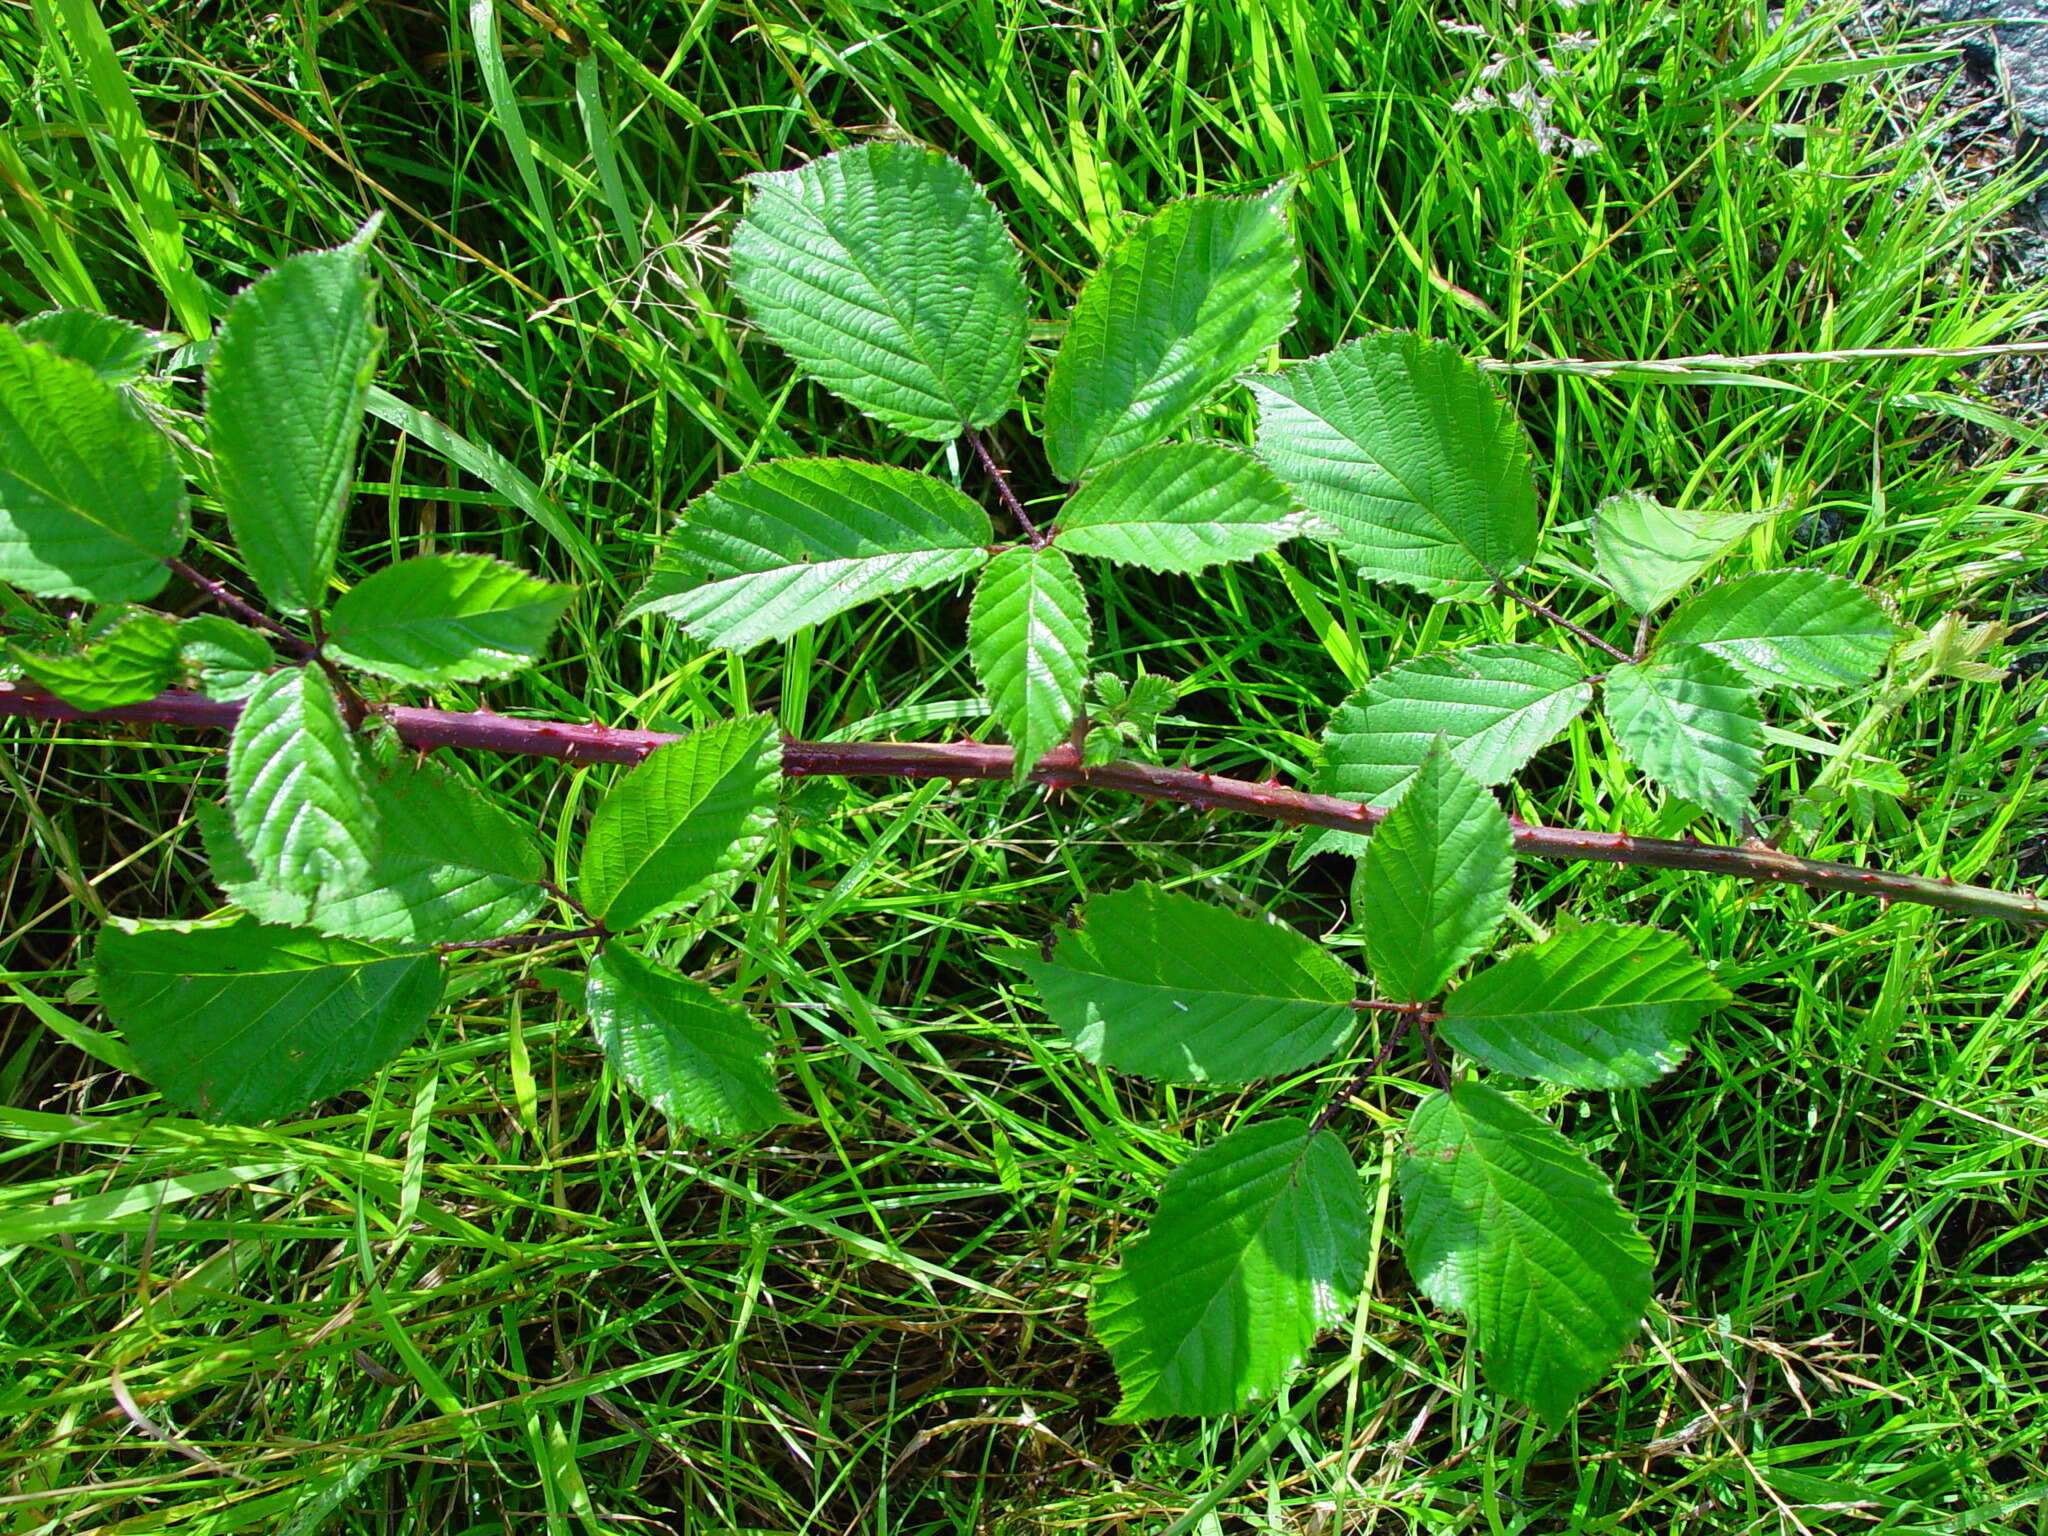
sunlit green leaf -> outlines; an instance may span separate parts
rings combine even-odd
[[[40,313],[15,327],[22,339],[43,344],[56,353],[86,364],[100,380],[113,384],[132,384],[162,347],[160,336],[126,321],[80,309],[58,309]]]
[[[1335,546],[1369,578],[1401,584],[1441,599],[1478,598],[1529,563],[1537,545],[1537,510],[1529,447],[1522,429],[1483,375],[1454,348],[1407,333],[1383,333],[1346,344],[1329,353],[1248,382],[1259,404],[1257,452],[1331,530]]]
[[[1597,572],[1615,593],[1640,612],[1652,613],[1678,594],[1746,532],[1770,518],[1770,512],[1705,511],[1667,507],[1643,491],[1629,491],[1604,499],[1594,513],[1593,534]]]
[[[252,688],[229,740],[227,778],[234,833],[258,879],[279,890],[315,902],[359,887],[370,871],[376,838],[376,818],[363,762],[330,684],[316,668],[290,668],[264,677]]]
[[[1668,791],[1698,804],[1730,822],[1745,816],[1762,775],[1763,724],[1760,703],[1737,669],[1701,646],[1684,646],[1665,649],[1645,663],[1616,665],[1609,673],[1603,690],[1603,710],[1624,752],[1637,767]]]
[[[583,999],[599,1043],[619,1076],[667,1117],[706,1135],[740,1136],[768,1129],[792,1118],[774,1089],[767,1032],[742,1009],[724,1001],[698,981],[658,967],[613,941],[591,961]]]
[[[1306,529],[1308,520],[1291,494],[1259,460],[1236,449],[1209,443],[1173,443],[1147,448],[1104,466],[1076,491],[1059,513],[1057,538],[1063,550],[1163,572],[1195,575],[1219,562],[1252,560]]]
[[[1469,1081],[1425,1099],[1410,1119],[1398,1174],[1408,1266],[1421,1290],[1436,1304],[1467,1316],[1490,1386],[1533,1406],[1552,1425],[1563,1421],[1580,1394],[1609,1367],[1640,1323],[1651,1296],[1651,1252],[1609,1186],[1580,1151],[1538,1118],[1489,1086]]]
[[[1381,808],[1394,804],[1439,735],[1444,739],[1452,761],[1474,781],[1489,786],[1504,783],[1584,710],[1593,693],[1582,666],[1566,653],[1544,646],[1493,644],[1425,655],[1382,672],[1336,710],[1325,736],[1324,764],[1315,788]],[[1364,836],[1329,828],[1305,832],[1298,857],[1321,851],[1362,852]]]
[[[269,601],[286,614],[323,609],[354,474],[356,450],[381,336],[373,317],[376,288],[363,245],[352,245],[290,257],[242,292],[229,307],[207,367],[207,427],[223,507],[242,562]]]
[[[518,931],[541,906],[543,869],[531,840],[476,783],[430,763],[401,759],[366,789],[375,824],[366,871],[354,881],[324,886],[317,901],[265,880],[233,836],[226,813],[204,806],[197,813],[214,879],[232,900],[266,922],[308,927],[327,934],[376,941],[423,943],[475,941]]]
[[[417,1037],[441,996],[441,965],[431,953],[403,951],[243,920],[220,926],[109,927],[101,931],[94,955],[94,972],[108,1016],[122,1029],[143,1073],[170,1103],[210,1120],[252,1122],[287,1115],[367,1080]]]
[[[1695,1024],[1730,996],[1678,936],[1651,928],[1601,923],[1561,927],[1548,941],[1518,950],[1467,980],[1447,999],[1439,1026],[1443,1039],[1487,1067],[1562,1085],[1590,1088],[1621,1088],[1650,1083],[1682,1061]]]
[[[387,567],[362,580],[333,605],[329,627],[331,654],[364,670],[404,683],[427,686],[505,676],[538,663],[550,633],[573,595],[572,588],[540,580],[509,564],[481,554],[414,557]]]
[[[779,775],[780,748],[769,717],[755,716],[711,725],[652,752],[617,784],[596,811],[584,842],[580,870],[580,897],[592,915],[616,933],[679,910],[735,883],[766,849]]]
[[[1018,251],[993,205],[959,163],[922,146],[888,141],[857,145],[791,171],[750,175],[752,196],[732,240],[733,282],[754,322],[809,375],[857,408],[914,438],[946,439],[994,421],[1011,409],[1021,371],[1029,312]]]
[[[178,626],[180,668],[187,685],[213,699],[227,701],[246,698],[263,676],[277,665],[277,658],[268,641],[257,632],[216,615],[198,615],[185,620]]]
[[[0,579],[42,596],[120,602],[153,597],[169,579],[165,560],[178,554],[186,538],[185,487],[168,443],[117,387],[98,378],[91,367],[0,326]]]
[[[1229,911],[1147,883],[1090,899],[1076,927],[1062,931],[1052,960],[1022,962],[1043,993],[1048,1012],[1086,1058],[1117,1069],[1172,1081],[1245,1082],[1291,1072],[1329,1055],[1352,1027],[1356,977],[1323,949],[1289,927]]]
[[[139,609],[113,613],[92,627],[80,648],[65,654],[36,654],[11,645],[9,653],[31,680],[75,708],[89,710],[109,709],[146,700],[169,686],[179,675],[179,641],[177,625],[161,615]]]
[[[1371,838],[1354,885],[1355,919],[1375,979],[1391,1001],[1425,1002],[1436,996],[1462,963],[1489,944],[1504,917],[1513,867],[1512,827],[1490,793],[1459,770],[1441,744],[1428,755],[1410,785]]]
[[[1673,613],[1657,633],[1657,655],[1669,655],[1681,647],[1696,646],[1720,656],[1759,687],[1785,685],[1842,688],[1868,682],[1881,667],[1898,638],[1898,629],[1871,594],[1844,578],[1807,570],[1774,570],[1731,578],[1689,600]]]
[[[1086,595],[1067,557],[1056,548],[1033,549],[1019,547],[999,555],[983,570],[969,614],[969,650],[976,672],[988,694],[996,717],[1015,748],[1015,776],[1021,781],[1048,749],[1065,739],[1082,706],[1092,629]]]
[[[1123,1392],[1116,1420],[1233,1413],[1276,1394],[1318,1333],[1347,1315],[1365,1266],[1370,1216],[1356,1169],[1339,1140],[1294,1118],[1249,1122],[1186,1161],[1169,1176],[1148,1230],[1124,1249],[1122,1264],[1099,1285],[1091,1312],[1092,1328],[1110,1351]]]
[[[659,613],[675,619],[687,633],[709,644],[739,649],[781,638],[877,597],[938,584],[970,573],[984,563],[994,535],[987,513],[952,486],[907,470],[838,458],[766,463],[725,477],[689,506],[659,549],[653,572],[625,616]]]
[[[1256,197],[1195,197],[1173,202],[1136,227],[1110,251],[1101,269],[1083,286],[1047,382],[1044,416],[1047,453],[1055,474],[1067,481],[1158,441],[1179,428],[1207,397],[1260,359],[1289,327],[1298,299],[1298,262],[1283,213],[1287,189]]]

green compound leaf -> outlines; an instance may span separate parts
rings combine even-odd
[[[518,930],[540,909],[544,870],[528,836],[473,782],[434,765],[401,760],[367,792],[376,823],[367,873],[354,883],[326,888],[317,902],[263,880],[234,837],[226,813],[208,805],[196,813],[214,879],[230,899],[265,922],[311,928],[328,935],[402,943],[453,943],[495,938]]]
[[[229,307],[207,368],[208,441],[218,474],[220,498],[242,562],[266,597],[281,611],[296,614],[323,609],[354,474],[355,457],[382,332],[374,325],[375,284],[363,245],[353,245],[290,257],[242,292]]]
[[[1259,404],[1257,452],[1333,532],[1334,544],[1369,578],[1407,586],[1440,599],[1476,599],[1527,565],[1535,553],[1538,520],[1529,446],[1521,427],[1477,368],[1450,346],[1407,333],[1386,333],[1352,342],[1275,374],[1247,379]]]
[[[1348,1315],[1364,1269],[1370,1217],[1356,1168],[1336,1136],[1312,1133],[1306,1121],[1285,1118],[1247,1123],[1186,1161],[1167,1178],[1151,1227],[1125,1249],[1122,1265],[1099,1285],[1091,1310],[1092,1327],[1111,1355],[1123,1390],[1115,1421],[1235,1412],[1275,1394],[1303,1358],[1317,1333]]]
[[[688,507],[659,552],[650,578],[625,615],[664,614],[677,620],[685,632],[707,644],[737,649],[784,638],[871,599],[953,580],[980,567],[995,536],[987,514],[959,491],[935,479],[902,469],[836,458],[770,462],[726,476]]]
[[[1171,1081],[1242,1083],[1293,1072],[1333,1053],[1352,1026],[1356,976],[1303,934],[1273,922],[1230,912],[1148,883],[1089,900],[1079,928],[1062,931],[1052,959],[1019,962],[1043,992],[1047,1011],[1085,1058],[1113,1068]]]
[[[1603,711],[1625,753],[1636,766],[1666,790],[1698,804],[1731,823],[1746,814],[1762,774],[1763,722],[1759,701],[1736,668],[1702,647],[1686,646],[1661,652],[1644,664],[1619,664],[1609,672],[1604,688]]]
[[[1593,536],[1597,574],[1616,594],[1641,613],[1653,613],[1686,587],[1741,536],[1772,517],[1769,512],[1699,511],[1667,507],[1646,492],[1630,491],[1606,498],[1595,510]]]
[[[1580,1394],[1606,1370],[1635,1331],[1651,1297],[1651,1251],[1610,1189],[1582,1152],[1535,1116],[1489,1086],[1468,1082],[1424,1100],[1410,1120],[1398,1175],[1407,1263],[1421,1289],[1436,1304],[1467,1316],[1490,1386],[1533,1406],[1553,1426],[1566,1418]]]
[[[201,615],[183,620],[178,629],[180,666],[186,685],[212,699],[226,701],[245,699],[265,674],[277,665],[276,655],[261,634],[217,615]]]
[[[1120,679],[1111,678],[1105,683],[1106,674],[1097,674],[1097,690],[1122,722],[1132,725],[1145,737],[1153,734],[1165,712],[1179,702],[1179,685],[1169,678],[1140,671],[1126,689]],[[1113,700],[1109,699],[1110,683],[1114,684],[1119,696]]]
[[[268,675],[251,690],[229,740],[227,781],[235,836],[259,879],[279,890],[317,903],[358,887],[371,870],[376,838],[376,819],[363,762],[329,683],[313,668],[303,666]]]
[[[1133,751],[1149,755],[1161,716],[1178,701],[1178,687],[1169,679],[1141,671],[1129,685],[1110,673],[1096,673],[1089,681],[1099,707],[1091,711],[1088,736],[1084,739],[1081,761],[1083,767],[1103,766]]]
[[[1424,656],[1384,671],[1337,709],[1325,736],[1325,763],[1316,781],[1316,790],[1384,808],[1394,803],[1440,734],[1453,762],[1478,784],[1503,784],[1586,708],[1593,693],[1582,666],[1569,655],[1540,645],[1480,645]],[[1365,837],[1332,829],[1312,829],[1302,839],[1296,861],[1321,851],[1363,852]]]
[[[117,602],[148,598],[160,590],[170,574],[163,562],[178,553],[186,539],[185,490],[168,442],[114,386],[96,377],[92,368],[0,325],[0,579],[41,596]]]
[[[103,382],[116,385],[132,383],[161,349],[159,335],[122,320],[80,309],[49,310],[20,323],[15,329],[24,340],[40,343],[57,353],[86,365]]]
[[[1860,586],[1843,578],[1808,570],[1779,570],[1734,577],[1691,599],[1670,616],[1657,635],[1656,654],[1661,656],[1680,646],[1698,646],[1721,657],[1759,687],[1785,685],[1842,688],[1867,682],[1877,673],[1897,640],[1898,630],[1876,600]]]
[[[1088,555],[1162,572],[1197,574],[1220,562],[1251,560],[1310,528],[1307,517],[1289,490],[1258,460],[1240,450],[1211,443],[1176,443],[1147,448],[1104,466],[1073,495],[1058,516],[1058,545],[1071,554]]]
[[[79,650],[65,655],[39,655],[11,646],[8,652],[31,680],[72,707],[88,710],[111,709],[148,699],[172,684],[179,675],[179,626],[157,613],[129,609],[109,616],[94,625]]]
[[[711,725],[651,753],[618,783],[595,813],[584,845],[579,878],[581,900],[590,913],[615,933],[676,911],[734,884],[765,850],[774,811],[780,767],[780,746],[768,716],[754,716]]]
[[[427,686],[502,677],[538,663],[552,629],[574,595],[571,588],[541,580],[490,556],[457,554],[414,558],[386,567],[355,586],[334,604],[329,627],[329,649],[335,656],[372,673],[406,684]]]
[[[742,1009],[723,1000],[700,982],[655,966],[616,943],[608,944],[591,962],[583,999],[597,1040],[620,1079],[670,1119],[706,1135],[741,1136],[771,1128],[792,1118],[775,1090],[767,1032]]]
[[[1161,440],[1181,426],[1208,396],[1258,360],[1289,328],[1298,300],[1298,262],[1283,213],[1286,190],[1257,197],[1195,197],[1168,204],[1118,243],[1080,293],[1049,377],[1043,414],[1047,450],[1053,471],[1063,480],[1076,482],[1095,468]]]
[[[1470,979],[1446,1001],[1439,1033],[1457,1049],[1489,1068],[1564,1086],[1607,1089],[1647,1085],[1680,1063],[1696,1024],[1731,997],[1678,936],[1652,928],[1601,923],[1561,927],[1550,940],[1518,950]]]
[[[110,1018],[124,1031],[142,1072],[170,1103],[213,1121],[253,1122],[285,1116],[365,1081],[417,1038],[442,994],[442,968],[432,953],[411,953],[243,920],[222,926],[109,927],[101,931],[93,959],[100,995]]]
[[[1018,250],[992,203],[958,162],[918,145],[878,141],[828,155],[793,171],[749,175],[753,196],[732,240],[733,283],[755,321],[809,376],[859,410],[912,437],[946,440],[1005,415],[1014,402],[1024,354],[1029,312]]]
[[[1489,944],[1504,917],[1513,867],[1513,830],[1490,792],[1463,774],[1440,746],[1431,750],[1411,784],[1371,838],[1354,886],[1357,919],[1372,974],[1391,1001],[1417,1003],[1433,999],[1463,962]]]
[[[1092,634],[1086,595],[1067,556],[1056,549],[1015,548],[996,557],[983,571],[969,613],[969,649],[974,668],[989,696],[997,720],[1015,746],[1015,778],[1021,782],[1049,748],[1063,740],[1082,707]]]

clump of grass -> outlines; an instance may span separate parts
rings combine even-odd
[[[188,816],[216,749],[17,733],[8,744],[1,1037],[0,1504],[22,1530],[1173,1530],[2025,1529],[2043,1492],[2044,1069],[2029,1019],[2042,961],[2022,937],[1895,910],[1606,869],[1525,870],[1521,908],[1677,925],[1743,994],[1684,1071],[1649,1092],[1586,1101],[1570,1129],[1620,1174],[1658,1249],[1661,1315],[1632,1361],[1555,1441],[1502,1414],[1390,1258],[1289,1398],[1241,1421],[1120,1428],[1082,1304],[1156,1176],[1245,1105],[1238,1096],[1150,1090],[1080,1067],[982,950],[1045,931],[1084,893],[1149,875],[1231,892],[1320,932],[1342,920],[1342,866],[1288,873],[1284,840],[1176,814],[956,788],[817,788],[792,804],[770,876],[674,939],[676,957],[771,1011],[802,1127],[740,1148],[679,1141],[611,1089],[573,1014],[544,989],[463,1000],[369,1092],[286,1126],[236,1130],[160,1117],[99,1030],[79,944],[101,913],[193,915],[215,904]],[[1311,276],[1293,354],[1378,326],[1417,327],[1505,365],[1976,344],[2008,337],[2038,297],[1984,289],[1977,259],[2024,188],[2014,172],[1957,189],[1934,162],[1941,119],[1895,111],[1894,73],[1937,43],[1859,57],[1831,7],[1767,17],[1749,4],[1458,6],[1242,5],[759,3],[743,7],[598,7],[110,8],[104,44],[60,26],[0,30],[1,306],[79,303],[174,327],[291,250],[340,241],[380,207],[393,406],[366,459],[353,546],[362,571],[427,547],[494,552],[583,584],[555,664],[480,701],[644,724],[766,708],[802,735],[948,732],[980,721],[954,593],[851,616],[762,656],[715,656],[612,617],[652,536],[715,473],[779,452],[902,453],[751,342],[719,268],[736,181],[891,125],[969,159],[1018,228],[1048,318],[1130,218],[1175,195],[1298,179],[1294,217]],[[1613,490],[1775,512],[1737,559],[1818,565],[1885,588],[1908,623],[2016,617],[2043,552],[2034,442],[1963,465],[1931,426],[1971,390],[1960,362],[1924,356],[1673,376],[1532,371],[1502,375],[1540,446],[1551,525],[1568,533]],[[1423,650],[1531,633],[1505,606],[1427,607],[1297,547],[1261,568],[1098,589],[1106,661],[1183,680],[1166,748],[1210,769],[1304,774],[1329,707],[1364,676]],[[1796,826],[1812,853],[2000,881],[2042,822],[2036,680],[1918,688],[1861,745],[1913,787],[1851,782]],[[1682,829],[1586,725],[1515,790],[1522,816],[1671,834]],[[1770,797],[1793,806],[1868,699],[1782,717]],[[487,767],[567,855],[589,790],[550,767]],[[1345,1121],[1367,1167],[1392,1152],[1369,1106]],[[197,374],[180,364],[164,398],[190,406]]]

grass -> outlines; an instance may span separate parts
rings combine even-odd
[[[2048,948],[2030,935],[1861,903],[1617,869],[1523,867],[1521,911],[1661,922],[1684,932],[1742,993],[1683,1070],[1649,1092],[1571,1099],[1562,1123],[1615,1173],[1659,1253],[1658,1310],[1633,1358],[1551,1439],[1485,1394],[1458,1332],[1423,1306],[1390,1250],[1285,1399],[1235,1421],[1109,1426],[1114,1384],[1085,1327],[1085,1295],[1166,1169],[1249,1108],[1311,1102],[1318,1077],[1241,1095],[1158,1090],[1081,1067],[987,949],[1037,939],[1086,891],[1159,877],[1341,936],[1345,867],[1289,872],[1285,840],[1172,812],[973,788],[809,785],[792,800],[769,877],[670,937],[673,956],[774,1019],[796,1127],[742,1147],[679,1139],[610,1084],[574,1013],[494,967],[367,1091],[272,1128],[210,1127],[159,1114],[96,1016],[83,957],[100,920],[212,908],[190,806],[218,784],[218,744],[9,729],[0,863],[0,1523],[20,1532],[749,1531],[2043,1531],[2048,1072],[2035,1019]],[[1160,8],[1127,0],[503,5],[155,6],[0,2],[0,313],[80,303],[186,331],[284,254],[342,240],[380,208],[389,392],[363,466],[350,577],[423,549],[490,551],[582,584],[552,665],[477,702],[647,725],[767,708],[803,735],[925,735],[980,728],[957,593],[862,611],[773,652],[711,656],[615,615],[659,528],[718,472],[791,451],[929,460],[851,417],[747,335],[718,264],[738,181],[891,124],[965,158],[1013,220],[1049,318],[1128,220],[1172,196],[1291,178],[1310,283],[1289,355],[1395,324],[1508,363],[1979,343],[2018,335],[2040,295],[1989,284],[2022,183],[1939,156],[1967,105],[1908,85],[1902,66],[1942,58],[1939,39],[1855,36],[1835,6],[1777,16],[1735,0],[1457,9],[1511,55],[1495,92],[1533,81],[1545,38],[1584,28],[1597,46],[1556,57],[1553,120],[1603,152],[1558,159],[1504,111],[1457,112],[1497,45],[1438,26],[1444,6],[1267,0]],[[1735,561],[1819,565],[1879,585],[1908,621],[2014,619],[2041,608],[2043,458],[2027,425],[1962,446],[1976,386],[1958,363],[1917,357],[1694,378],[1505,375],[1540,450],[1553,584],[1583,624],[1622,622],[1569,587],[1596,500],[1621,488],[1774,513]],[[1439,646],[1542,634],[1504,606],[1427,607],[1294,547],[1260,567],[1095,587],[1103,661],[1184,681],[1168,749],[1211,770],[1305,774],[1330,707],[1372,671]],[[1904,690],[1862,750],[1906,775],[1906,797],[1848,781],[1793,821],[1805,851],[2002,884],[2041,875],[2040,677]],[[1685,825],[1583,724],[1513,790],[1521,815],[1667,835]],[[1792,812],[1869,696],[1784,709],[1765,803]],[[599,781],[533,764],[481,764],[565,862]],[[1407,1082],[1341,1123],[1365,1167],[1384,1165]],[[1029,496],[1052,488],[1026,437],[1004,443]],[[167,412],[197,406],[196,370],[181,362],[162,387]],[[1208,426],[1241,440],[1249,417],[1233,404]]]

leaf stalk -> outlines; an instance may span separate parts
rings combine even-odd
[[[165,566],[241,622],[275,638],[289,653],[302,660],[313,660],[316,655],[316,647],[293,633],[269,615],[244,599],[224,584],[204,575],[182,559],[171,557],[164,561]]]
[[[1641,659],[1566,618],[1561,613],[1514,588],[1505,581],[1497,581],[1494,590],[1520,604],[1528,610],[1562,628],[1621,663],[1631,663]]]
[[[983,468],[992,479],[1005,506],[1024,534],[1031,547],[1037,549],[1046,547],[1051,541],[1050,534],[1040,529],[1026,511],[1013,489],[1004,470],[995,460],[980,432],[969,429],[967,435]]]

